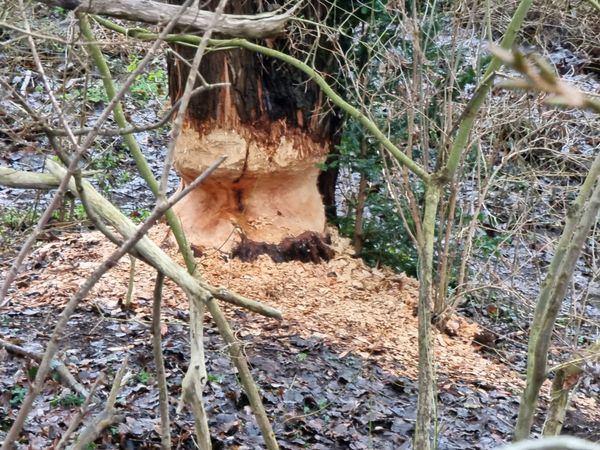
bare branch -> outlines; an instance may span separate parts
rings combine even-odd
[[[76,444],[71,448],[74,450],[81,450],[86,449],[88,445],[94,441],[104,429],[114,422],[116,418],[116,410],[114,406],[121,387],[122,380],[126,371],[128,363],[128,357],[126,357],[121,367],[116,375],[108,398],[104,410],[92,419],[88,426],[81,433]]]
[[[77,428],[87,413],[92,400],[99,385],[103,383],[105,378],[104,373],[101,373],[96,380],[91,388],[90,393],[86,398],[84,403],[79,409],[78,413],[72,420],[68,428],[61,438],[57,445],[56,444],[55,450],[59,450],[63,448],[66,444],[69,441],[70,437]]]
[[[203,404],[203,391],[208,378],[205,363],[205,356],[203,338],[203,333],[205,305],[206,298],[189,297],[190,311],[190,362],[181,387],[182,391],[181,400],[178,411],[185,402],[190,408],[194,416],[198,447],[202,450],[210,450],[212,447],[206,411]],[[200,278],[196,271],[196,279]]]
[[[549,94],[545,102],[567,107],[589,109],[600,114],[600,102],[587,93],[582,92],[560,79],[553,67],[539,55],[526,55],[518,50],[510,51],[497,47],[492,47],[491,51],[502,63],[521,73],[525,78],[505,81],[500,83],[501,87],[512,89],[524,89]]]
[[[205,31],[212,29],[220,35],[232,37],[242,37],[254,39],[272,37],[281,33],[284,27],[301,2],[296,6],[281,14],[275,12],[259,14],[253,16],[237,15],[223,15],[213,24],[216,13],[209,11],[191,9],[180,15],[176,20],[176,26],[189,32]],[[180,14],[180,6],[167,4],[155,1],[145,0],[41,0],[46,4],[80,12],[108,16],[153,24],[162,24],[174,19]]]
[[[161,422],[160,437],[161,435],[161,446],[163,450],[169,450],[171,446],[170,424],[168,402],[169,396],[161,344],[161,333],[160,320],[161,314],[162,292],[164,281],[164,275],[158,271],[157,274],[153,296],[152,321],[152,332],[153,354],[155,360],[157,381],[159,390],[159,406]]]
[[[53,359],[50,365],[53,371],[57,373],[66,386],[70,387],[82,396],[87,397],[90,395],[85,387],[79,383],[69,371],[62,361],[55,359]],[[43,354],[41,353],[29,351],[19,346],[6,341],[0,338],[0,346],[12,353],[25,357],[30,358],[39,363],[43,359]]]
[[[34,173],[24,171],[20,171],[6,167],[0,167],[0,185],[16,188],[48,189],[53,189],[57,188],[60,182],[57,178],[50,174]]]

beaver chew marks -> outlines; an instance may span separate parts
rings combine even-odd
[[[180,218],[189,241],[197,247],[215,247],[226,251],[250,245],[255,247],[250,253],[255,255],[261,243],[271,244],[270,250],[263,252],[273,256],[277,245],[286,243],[291,248],[289,239],[301,236],[306,232],[312,233],[305,244],[313,249],[301,257],[302,251],[289,250],[288,255],[296,254],[296,258],[282,257],[273,257],[277,260],[299,259],[313,261],[326,256],[327,251],[317,250],[324,245],[315,243],[316,236],[323,236],[325,225],[324,207],[317,186],[318,169],[317,164],[323,161],[327,150],[301,133],[295,133],[282,129],[280,134],[271,132],[268,136],[257,134],[256,128],[240,124],[234,129],[208,126],[199,131],[188,124],[176,144],[175,165],[182,178],[183,185],[187,185],[220,156],[227,155],[225,162],[214,174],[173,208]],[[246,254],[243,250],[239,255]]]
[[[245,239],[246,246],[253,244],[252,255],[261,248],[271,255],[273,249],[308,232],[312,234],[306,246],[315,239],[321,239],[325,230],[325,216],[323,202],[317,187],[318,165],[322,163],[338,138],[342,116],[328,103],[319,86],[301,71],[276,59],[241,49],[231,49],[204,54],[199,69],[203,81],[214,86],[191,96],[184,118],[184,129],[176,141],[175,166],[181,176],[183,185],[187,185],[220,156],[227,156],[226,161],[207,181],[174,208],[181,219],[187,236],[198,252],[209,246],[231,251]],[[173,103],[181,98],[196,50],[190,46],[176,45],[168,57],[169,93]],[[319,36],[306,37],[298,49],[293,38],[283,35],[269,40],[268,46],[300,58],[328,44]],[[242,2],[229,2],[225,10],[229,14],[255,14],[263,10],[264,2],[250,0]],[[338,63],[326,52],[314,60],[315,69],[325,74],[338,72]],[[325,20],[329,10],[305,5],[302,15],[313,20]],[[297,257],[313,260],[313,253],[324,254],[315,245],[309,252],[288,250]],[[206,9],[214,10],[219,0],[209,0]],[[169,0],[177,4],[181,0]]]

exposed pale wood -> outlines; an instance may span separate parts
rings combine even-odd
[[[212,286],[203,281],[198,281],[183,268],[176,263],[152,241],[145,236],[138,243],[135,248],[144,259],[171,279],[188,293],[204,299],[210,296],[237,305],[266,316],[274,318],[281,319],[282,315],[279,310],[231,292],[224,288]],[[95,207],[98,214],[105,220],[117,229],[123,236],[128,237],[135,233],[136,225],[127,218],[114,206],[97,192],[89,182],[82,180],[82,185],[89,202]],[[54,185],[58,184],[58,177],[62,177],[66,172],[64,168],[50,159],[46,164],[54,178]],[[18,172],[22,174],[27,174],[27,180],[47,180],[48,174],[38,174],[31,172]],[[71,182],[69,188],[74,195],[78,195],[75,183]],[[30,185],[15,183],[14,187],[26,188]],[[0,185],[4,184],[2,178],[0,178]]]
[[[227,295],[222,295],[222,288],[216,288],[196,279],[174,261],[156,244],[145,235],[136,245],[135,249],[149,262],[166,276],[171,279],[190,295],[203,299],[212,296],[270,317],[281,318],[281,312],[275,309],[258,302],[227,291]],[[135,234],[137,226],[125,216],[113,205],[99,193],[95,189],[89,182],[82,180],[82,187],[88,202],[93,205],[97,213],[120,233],[127,238]],[[48,160],[47,165],[48,170],[59,179],[67,173],[65,169],[54,161]],[[68,187],[74,195],[78,195],[77,189],[73,181]]]
[[[199,249],[216,248],[229,251],[243,247],[246,238],[259,244],[255,249],[263,253],[262,243],[279,244],[285,239],[296,238],[307,231],[323,237],[326,223],[323,201],[318,189],[318,165],[322,164],[331,148],[341,121],[333,108],[326,107],[319,87],[294,68],[257,53],[233,49],[206,53],[199,68],[203,83],[229,85],[222,89],[203,92],[191,99],[186,114],[176,115],[186,123],[177,138],[173,161],[184,186],[206,167],[206,163],[225,152],[229,157],[207,181],[174,208],[180,219],[189,242]],[[295,39],[289,35],[270,41],[269,45],[301,58],[309,51],[316,52],[312,62],[319,73],[336,73],[337,59],[327,57],[330,42],[322,33],[306,33],[298,43],[290,45]],[[197,48],[176,44],[168,56],[169,90],[172,101],[177,101],[194,72],[192,61]],[[228,2],[226,11],[231,14],[253,14],[264,10],[264,1]],[[311,2],[305,2],[299,14],[305,20],[315,23],[325,19],[329,8],[309,6]],[[204,9],[213,10],[220,0],[208,0]],[[276,259],[285,259],[277,253],[272,255]],[[171,4],[182,0],[169,0]]]
[[[41,0],[42,3],[80,12],[108,16],[153,24],[165,24],[177,16],[180,6],[148,0]],[[282,14],[266,13],[254,15],[221,15],[213,29],[214,33],[224,36],[249,38],[254,39],[272,37],[282,32],[285,25],[296,8],[293,8]],[[191,33],[207,30],[214,16],[213,12],[189,8],[177,21],[177,27]]]

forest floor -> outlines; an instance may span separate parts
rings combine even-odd
[[[214,251],[197,258],[202,273],[208,281],[280,309],[284,320],[278,321],[223,305],[237,336],[242,342],[282,449],[396,449],[409,448],[415,420],[417,354],[416,281],[383,268],[370,268],[352,255],[347,239],[333,238],[337,256],[329,262],[315,265],[296,262],[275,264],[266,256],[248,264]],[[159,442],[158,393],[155,382],[149,326],[155,273],[140,262],[136,266],[134,299],[129,309],[121,307],[128,285],[130,262],[125,257],[95,288],[69,322],[60,356],[73,375],[88,389],[102,371],[111,379],[127,354],[130,358],[129,373],[117,404],[122,421],[104,432],[96,448],[155,448]],[[514,424],[522,382],[523,345],[490,350],[477,343],[481,327],[459,316],[453,318],[455,335],[434,334],[438,388],[437,432],[440,449],[493,448],[508,441]],[[0,315],[0,337],[31,351],[42,352],[63,305],[102,259],[114,249],[100,233],[86,230],[46,234],[17,280],[10,307]],[[207,316],[205,340],[209,381],[204,393],[215,448],[261,449],[262,440],[223,343],[211,319]],[[168,281],[163,296],[163,346],[171,395],[172,434],[177,448],[194,448],[191,415],[175,412],[189,357],[188,306],[184,293]],[[73,392],[50,379],[36,402],[25,429],[23,448],[49,448],[59,439],[78,409],[72,404]],[[0,348],[0,441],[13,420],[28,383],[29,361]],[[566,420],[565,432],[600,440],[600,410],[596,400],[579,393]],[[174,257],[178,257],[163,225],[153,229],[150,236]],[[110,386],[102,387],[99,395],[105,399]],[[2,260],[1,270],[11,261]]]

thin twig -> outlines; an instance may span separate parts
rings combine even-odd
[[[68,369],[63,362],[57,359],[53,359],[51,363],[51,367],[60,377],[66,386],[73,388],[76,392],[85,397],[90,395],[86,388],[78,382]],[[39,363],[43,358],[43,354],[37,352],[29,351],[24,348],[1,339],[0,340],[0,346],[10,352],[21,356],[30,358]]]
[[[74,147],[74,152],[67,170],[67,176],[63,178],[55,194],[19,252],[7,274],[0,290],[0,308],[4,308],[10,299],[5,298],[9,288],[16,276],[25,258],[55,210],[60,204],[65,193],[71,176],[79,169],[79,161],[84,154],[92,145],[100,129],[111,113],[113,109],[131,86],[144,68],[152,59],[154,54],[173,27],[177,17],[173,21],[169,22],[142,59],[135,70],[131,73],[122,86],[97,119],[92,130],[79,146],[74,135],[69,132],[69,138]],[[28,39],[36,66],[41,76],[47,93],[66,131],[71,129],[54,95],[48,79],[45,75],[44,69],[38,54],[35,43],[32,37],[28,35]],[[23,16],[26,30],[30,31],[29,22],[26,15],[22,0],[18,0],[23,12]],[[186,0],[179,10],[182,15],[190,0]]]
[[[103,372],[97,378],[92,387],[89,394],[86,398],[83,404],[79,409],[78,413],[73,418],[67,429],[56,446],[54,450],[59,450],[64,447],[87,413],[92,400],[99,385],[103,383],[105,377]]]
[[[134,290],[135,286],[135,280],[134,280],[136,269],[136,258],[131,254],[129,255],[130,261],[130,268],[129,275],[128,286],[125,298],[122,305],[126,308],[129,308],[131,304]]]
[[[139,240],[143,238],[151,227],[165,211],[183,197],[184,190],[165,204],[156,206],[146,221],[121,246],[99,265],[78,290],[70,299],[58,319],[31,388],[23,401],[21,408],[12,426],[6,436],[2,450],[7,450],[13,447],[23,426],[35,399],[40,392],[50,368],[50,364],[58,349],[58,343],[69,319],[82,299],[86,297],[92,288],[105,273],[117,264],[120,258],[126,254]],[[198,184],[208,177],[217,166],[213,165],[211,170],[206,171],[197,178]],[[57,167],[58,164],[50,160],[47,165]],[[63,173],[68,173],[64,168]]]
[[[176,117],[172,127],[172,137],[169,142],[167,153],[164,159],[162,173],[159,182],[159,199],[166,196],[168,179],[174,157],[177,139],[181,132],[186,115],[186,113],[194,88],[199,67],[209,42],[215,25],[222,15],[228,0],[220,0],[215,12],[211,23],[206,31],[203,35],[196,51],[179,105]]]
[[[103,411],[93,418],[88,425],[79,436],[76,443],[71,448],[71,450],[82,450],[86,449],[88,445],[94,441],[104,429],[114,422],[116,418],[116,412],[115,403],[119,392],[121,388],[121,384],[127,368],[128,362],[128,356],[126,356],[119,370],[115,376],[111,390]]]
[[[135,134],[154,130],[167,124],[177,109],[181,99],[176,101],[166,114],[158,121],[145,126],[130,126],[125,128],[113,129],[104,129],[98,132],[98,136],[123,136],[131,134]],[[56,136],[67,136],[67,130],[54,128],[42,123],[38,129],[34,128],[29,130],[33,133],[41,131],[46,133],[50,133]],[[222,87],[228,87],[231,83],[214,83],[204,86],[200,86],[194,89],[191,94],[192,97],[207,90]],[[75,129],[71,131],[74,136],[78,136],[85,135],[91,132],[92,127]],[[13,88],[12,92],[16,92]]]
[[[156,369],[156,374],[159,393],[159,406],[161,422],[161,446],[163,450],[171,450],[170,420],[169,417],[169,400],[168,387],[165,373],[165,369],[161,343],[161,313],[162,291],[165,277],[161,272],[157,272],[153,297],[152,322],[152,333],[153,353]]]

